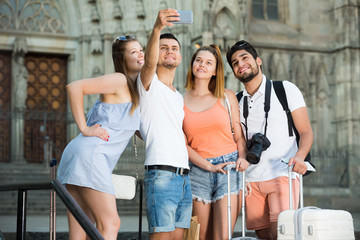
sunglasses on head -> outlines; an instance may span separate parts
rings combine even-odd
[[[239,47],[243,48],[242,47],[246,48],[250,48],[256,55],[258,55],[256,51],[252,46],[253,45],[250,45],[247,41],[243,40],[237,42],[233,45]]]
[[[115,39],[122,41],[133,40],[135,40],[135,37],[132,35],[126,35],[122,36],[119,36]]]
[[[242,47],[248,45],[248,43],[246,41],[242,40],[237,42],[236,41],[235,46]]]

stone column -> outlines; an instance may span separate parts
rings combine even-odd
[[[341,120],[341,124],[339,128],[340,136],[345,135],[342,139],[338,140],[338,144],[348,152],[348,161],[343,164],[348,164],[349,174],[349,187],[355,199],[360,197],[360,143],[359,139],[360,129],[360,113],[359,109],[360,77],[360,58],[359,39],[360,31],[358,26],[360,1],[346,1],[336,0],[334,3],[334,21],[335,35],[337,54],[337,68],[335,74],[337,81],[337,101],[344,104],[338,104],[336,109],[337,119]]]

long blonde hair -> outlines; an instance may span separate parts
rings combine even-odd
[[[224,76],[224,67],[222,59],[221,52],[217,45],[213,44],[212,44],[208,46],[204,46],[200,48],[193,54],[187,74],[186,78],[185,89],[189,91],[189,90],[193,90],[195,87],[194,75],[192,71],[192,66],[197,56],[200,51],[208,51],[213,54],[216,60],[216,75],[212,77],[208,85],[208,88],[211,93],[217,98],[224,98],[225,81]]]
[[[129,78],[128,73],[126,66],[126,62],[125,55],[126,47],[128,43],[133,41],[137,41],[134,36],[129,35],[127,35],[123,37],[119,37],[113,42],[112,47],[112,55],[115,71],[116,72],[123,73],[125,76],[127,80],[127,84],[130,92],[131,100],[133,104],[130,110],[130,114],[134,114],[133,113],[139,104],[139,94],[138,94],[136,81],[133,81]]]

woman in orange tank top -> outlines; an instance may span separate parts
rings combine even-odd
[[[231,198],[232,218],[232,232],[241,209],[241,197],[238,196],[242,188],[242,177],[240,172],[245,170],[250,164],[245,160],[246,152],[246,143],[240,127],[240,116],[238,103],[234,92],[224,88],[224,68],[220,50],[216,45],[212,45],[202,47],[196,51],[192,57],[186,80],[185,87],[187,91],[184,95],[184,109],[185,115],[183,127],[186,136],[190,162],[190,176],[193,199],[193,215],[198,217],[200,225],[200,239],[228,239],[227,222],[227,177],[226,172],[223,168],[227,165],[236,162],[236,169],[231,170]],[[228,98],[231,119],[226,103],[226,98]]]

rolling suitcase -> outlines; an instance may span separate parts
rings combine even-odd
[[[292,172],[292,165],[289,169],[289,178],[290,210],[284,211],[279,214],[277,228],[278,236],[278,240],[333,240],[337,239],[346,240],[354,240],[354,228],[352,216],[349,212],[341,210],[322,209],[315,207],[303,207],[303,186],[302,175],[299,175],[300,179],[300,208],[296,210],[293,210],[292,205],[293,201],[291,176]]]
[[[231,224],[232,226],[231,215],[231,199],[229,196],[231,196],[230,185],[231,184],[230,177],[231,169],[234,168],[235,168],[235,164],[230,164],[226,166],[228,182],[227,181],[228,187],[227,191],[228,195],[228,206],[227,205],[228,211],[228,235],[229,240],[256,240],[256,238],[248,237],[245,236],[245,195],[243,190],[242,195],[242,208],[241,206],[242,214],[242,237],[234,238],[230,238],[232,237]],[[245,182],[245,172],[242,172],[242,179],[243,189],[246,187]]]

